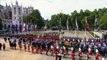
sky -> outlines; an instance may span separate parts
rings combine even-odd
[[[17,0],[19,4],[20,6],[22,4],[23,7],[26,7],[31,6],[35,8],[33,9],[38,9],[39,10],[41,14],[44,19],[50,19],[51,17],[51,15],[61,13],[61,12],[67,14],[69,14],[70,16],[71,12],[74,12],[72,11],[77,10],[79,12],[81,9],[86,10],[87,9],[93,11],[95,9],[97,9],[107,7],[107,0]],[[0,0],[0,4],[4,5],[5,7],[7,1],[7,5],[11,5],[11,1],[14,5],[16,1],[16,0]]]

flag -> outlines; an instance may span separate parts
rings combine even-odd
[[[90,27],[87,19],[86,20],[86,27],[88,30],[89,31],[90,31]]]
[[[24,22],[23,27],[23,31],[26,32],[26,24]]]
[[[28,23],[28,31],[31,31],[31,23]]]
[[[95,17],[95,30],[96,28],[98,32],[100,29],[97,17]]]
[[[78,26],[77,19],[75,21],[76,26],[76,30],[78,30]]]

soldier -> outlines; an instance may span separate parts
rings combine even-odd
[[[74,49],[71,54],[72,60],[75,60],[75,54]]]
[[[37,45],[36,47],[36,52],[38,55],[38,51],[39,47]]]
[[[42,46],[40,44],[40,54],[42,54]]]
[[[24,49],[26,52],[26,48],[27,48],[25,43],[24,45]]]
[[[52,44],[50,48],[51,56],[53,55],[53,51],[54,47],[53,48]]]
[[[0,51],[2,47],[2,46],[1,42],[0,45]]]
[[[78,54],[81,58],[82,52],[81,47],[80,49],[79,47]]]
[[[3,50],[5,51],[6,46],[4,42],[3,45]]]
[[[60,49],[58,45],[56,48],[59,53]]]
[[[99,60],[99,54],[97,49],[96,48],[96,52],[95,59],[98,60]]]
[[[34,46],[32,45],[31,49],[32,47],[32,53],[34,53]]]
[[[91,50],[89,47],[87,55],[87,59],[89,59],[90,58]]]
[[[22,50],[22,45],[20,40],[18,43],[20,50]]]
[[[58,52],[59,51],[55,50],[55,58],[56,56],[55,60],[58,60]]]
[[[66,54],[67,53],[66,48],[67,47],[63,46],[63,53],[64,57],[63,55],[64,58]]]
[[[30,52],[30,44],[28,44],[28,52]]]
[[[71,49],[71,54],[73,52],[74,48],[72,46]]]
[[[48,46],[46,45],[45,51],[46,49],[46,55],[48,55]]]

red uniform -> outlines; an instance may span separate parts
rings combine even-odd
[[[56,60],[58,60],[58,51],[55,51],[55,54]]]
[[[20,43],[19,46],[20,50],[22,50],[22,45]]]
[[[40,54],[42,54],[42,47],[40,47]]]
[[[99,53],[97,52],[95,56],[96,60],[100,59],[99,58]]]
[[[32,46],[32,54],[34,51],[34,46]]]
[[[80,57],[82,55],[82,51],[80,51],[82,50],[78,51]]]
[[[55,47],[51,46],[50,51],[52,56],[53,52],[53,48]]]
[[[90,57],[91,51],[88,51],[87,56],[89,59]]]
[[[24,49],[26,52],[26,44],[24,44]]]
[[[75,60],[75,53],[72,53],[71,56],[72,56],[72,60]]]
[[[46,49],[46,55],[48,55],[48,48],[46,47],[45,51]]]
[[[38,45],[36,48],[36,52],[38,55]]]
[[[30,45],[28,45],[28,50],[30,53]]]

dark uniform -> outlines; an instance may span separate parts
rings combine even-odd
[[[0,51],[2,47],[2,46],[1,42],[0,45]]]
[[[6,47],[5,43],[4,42],[3,47],[4,52]]]

